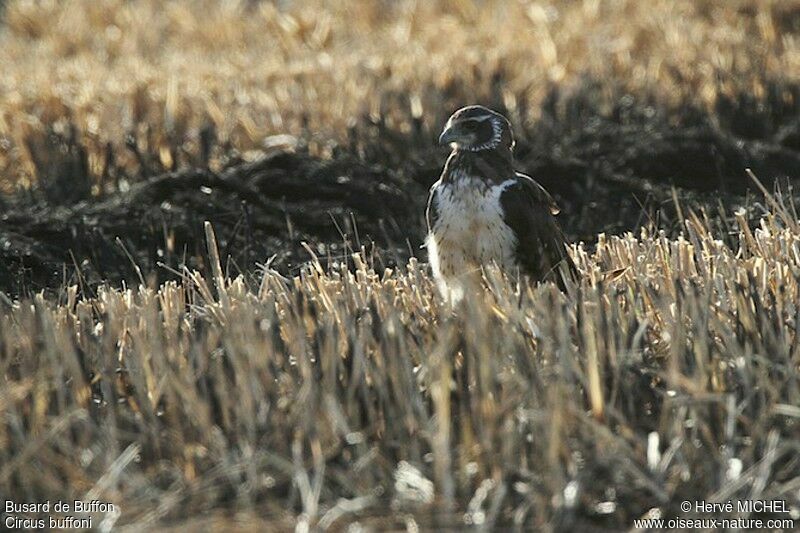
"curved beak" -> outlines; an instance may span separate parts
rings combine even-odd
[[[439,138],[439,145],[446,145],[456,141],[458,137],[455,130],[452,126],[447,126],[441,134]]]

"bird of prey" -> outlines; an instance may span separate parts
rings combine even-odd
[[[521,273],[534,282],[553,281],[564,291],[566,279],[575,279],[576,269],[566,250],[565,238],[554,217],[560,210],[548,192],[530,177],[515,171],[513,156],[514,139],[509,121],[501,114],[482,106],[472,105],[458,110],[449,118],[439,139],[441,145],[449,144],[452,148],[440,178],[431,188],[426,213],[428,232],[426,243],[434,278],[440,291],[447,300],[458,301],[463,297],[465,277],[492,263],[509,273]]]

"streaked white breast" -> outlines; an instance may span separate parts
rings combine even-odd
[[[457,300],[463,295],[459,279],[479,270],[481,266],[495,263],[502,268],[513,268],[517,239],[515,234],[504,222],[500,196],[505,189],[514,184],[515,180],[508,180],[498,185],[488,186],[482,180],[463,177],[447,184],[440,184],[437,198],[438,218],[427,239],[429,258],[434,276],[441,291],[446,298]]]

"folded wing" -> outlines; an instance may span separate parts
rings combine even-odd
[[[518,239],[517,250],[517,260],[522,271],[537,281],[555,281],[563,291],[566,285],[565,279],[577,280],[577,272],[575,266],[566,249],[567,242],[554,217],[560,210],[548,192],[530,177],[516,172],[516,183],[506,188],[500,198],[504,214],[504,221],[515,233]]]

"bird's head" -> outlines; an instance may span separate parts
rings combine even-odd
[[[472,151],[491,150],[501,148],[509,150],[513,149],[514,143],[513,135],[509,121],[501,114],[480,105],[474,105],[460,108],[449,118],[439,138],[439,145],[449,144],[456,149]]]

